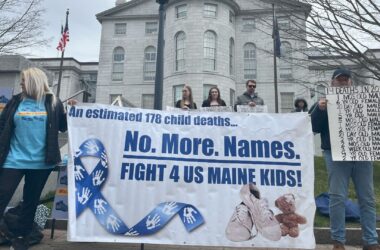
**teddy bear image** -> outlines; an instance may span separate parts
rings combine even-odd
[[[281,227],[282,235],[283,236],[289,235],[291,237],[298,237],[299,233],[299,229],[298,225],[301,224],[305,224],[307,220],[306,219],[305,217],[300,215],[296,213],[295,198],[293,194],[285,194],[276,199],[275,204],[275,205],[278,209],[282,211],[282,213],[275,216]]]

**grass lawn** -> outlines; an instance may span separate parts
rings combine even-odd
[[[323,157],[315,157],[315,196],[319,195],[320,193],[328,191],[327,177],[327,173],[325,163]],[[380,162],[374,162],[374,183],[375,193],[377,208],[377,214],[380,214],[380,204],[379,206],[380,198]],[[329,227],[329,218],[319,215],[317,211],[316,213],[314,225],[317,227]],[[354,187],[351,180],[349,188],[349,198],[357,202]],[[360,223],[353,223],[349,222],[351,223],[347,223],[347,227],[356,228],[360,227]],[[377,227],[380,228],[380,222],[377,222]]]

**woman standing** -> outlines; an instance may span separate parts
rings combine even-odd
[[[226,106],[226,103],[221,98],[220,94],[220,90],[216,87],[213,87],[209,89],[208,99],[204,100],[202,106],[203,107],[209,107],[222,106]]]
[[[182,94],[182,99],[177,101],[175,107],[180,108],[187,110],[192,109],[197,109],[196,103],[193,101],[192,90],[190,86],[186,85],[183,87]]]
[[[46,74],[38,68],[29,68],[21,72],[21,85],[22,93],[14,96],[7,104],[0,116],[0,226],[0,233],[10,239],[12,244],[12,248],[16,250],[28,249],[28,244],[27,237],[32,228],[35,213],[42,190],[54,166],[61,161],[60,152],[58,141],[58,131],[64,132],[67,128],[66,114],[62,104],[58,98],[57,99],[48,86],[48,80]],[[22,177],[26,177],[23,192],[23,200],[21,214],[17,223],[9,224],[3,217],[4,211],[15,191]]]

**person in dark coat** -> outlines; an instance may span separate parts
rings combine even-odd
[[[21,85],[22,93],[16,95],[8,102],[0,116],[0,233],[11,240],[12,248],[18,250],[28,249],[28,243],[27,236],[31,231],[36,210],[42,190],[54,166],[61,161],[60,152],[58,141],[58,131],[64,132],[67,128],[66,113],[60,100],[53,94],[48,85],[48,80],[46,74],[41,70],[37,68],[29,68],[21,72]],[[19,183],[24,176],[25,180],[23,191],[23,203],[18,221],[10,223],[3,216],[4,211],[13,195]]]
[[[213,87],[209,89],[208,99],[204,100],[202,104],[202,107],[209,107],[222,106],[226,106],[226,103],[221,98],[220,91],[217,87]]]
[[[303,98],[297,98],[294,102],[295,109],[291,112],[308,112],[308,105],[305,99]]]
[[[176,108],[180,108],[186,110],[193,109],[197,109],[197,105],[196,104],[193,100],[192,91],[191,87],[187,85],[186,84],[183,88],[182,93],[182,99],[177,101],[175,106]]]

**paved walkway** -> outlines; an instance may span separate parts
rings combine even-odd
[[[50,230],[45,230],[44,232],[45,236],[41,244],[36,245],[29,248],[32,250],[92,250],[111,250],[115,249],[132,250],[138,250],[142,249],[140,244],[126,244],[104,243],[77,243],[67,242],[66,237],[66,231],[62,230],[55,230],[55,236],[53,240],[50,239]],[[143,248],[145,250],[235,250],[239,249],[244,250],[250,248],[240,248],[206,247],[198,247],[158,245],[144,245]],[[316,249],[321,250],[331,250],[333,245],[317,245]],[[357,247],[347,246],[346,249],[349,250],[359,250],[363,248]],[[0,250],[9,249],[9,246],[0,246]],[[254,248],[260,250],[268,250],[261,248]]]

